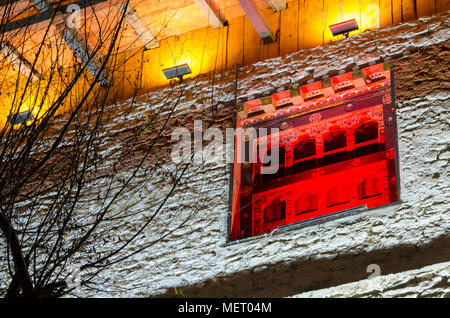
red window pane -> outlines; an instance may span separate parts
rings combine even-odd
[[[390,70],[380,63],[358,72],[342,74],[323,82],[316,82],[304,85],[295,90],[279,92],[270,98],[264,98],[265,108],[273,111],[249,118],[245,114],[237,116],[236,125],[241,128],[268,129],[279,137],[279,144],[271,144],[269,148],[255,163],[243,164],[236,162],[233,171],[232,196],[231,239],[235,240],[270,232],[276,229],[284,229],[291,223],[325,220],[331,216],[344,215],[359,210],[369,209],[397,201],[396,142],[394,135],[393,88]],[[261,133],[245,153],[259,153],[259,148],[270,140]],[[267,160],[274,149],[278,150],[278,165]],[[283,108],[276,109],[281,103]],[[288,98],[291,103],[284,103]]]
[[[268,223],[281,220],[285,218],[285,214],[286,206],[285,202],[281,202],[278,198],[270,202],[268,207],[265,208],[264,213],[264,223]]]

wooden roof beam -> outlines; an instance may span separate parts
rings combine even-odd
[[[276,42],[276,37],[270,25],[255,1],[256,0],[238,0],[241,7],[249,19],[255,29],[258,33],[265,44],[273,43]]]
[[[39,9],[40,13],[31,15],[17,20],[14,20],[8,23],[4,24],[0,30],[0,34],[6,33],[28,27],[33,25],[35,31],[42,29],[47,28],[51,18],[53,17],[49,10],[40,11]],[[92,0],[88,1],[84,0],[78,0],[68,4],[63,5],[58,8],[53,8],[62,14],[66,14],[69,6],[73,5],[77,5],[82,9],[86,8],[88,11],[91,9],[96,11],[97,13],[104,9],[108,8],[113,4],[122,0]],[[37,8],[42,5],[39,0],[32,0],[32,2],[36,1],[37,3],[33,6]],[[91,12],[86,16],[91,16],[93,12]],[[60,21],[54,20],[53,22],[56,23]]]
[[[0,51],[9,62],[21,73],[25,76],[33,81],[36,81],[40,79],[41,75],[25,57],[13,46],[9,42],[3,41]]]
[[[268,4],[269,5],[271,6],[273,10],[277,11],[281,11],[287,8],[285,0],[265,0]]]
[[[210,24],[213,28],[220,28],[227,25],[228,23],[226,19],[223,15],[218,6],[215,2],[214,0],[194,0],[205,16],[208,20]]]
[[[64,40],[72,50],[77,57],[83,64],[88,71],[95,80],[100,71],[98,59],[93,56],[92,51],[87,42],[83,40],[83,37],[81,33],[75,29],[68,26],[65,16],[59,11],[56,14],[59,20],[64,21],[56,24],[56,28],[59,32]],[[51,10],[51,8],[48,4],[46,0],[33,0],[36,7],[42,12]],[[99,76],[98,84],[105,86],[109,83],[107,76],[102,72]]]
[[[125,4],[121,3],[117,4],[117,8],[122,12],[126,11],[125,12],[125,17],[135,31],[140,42],[144,45],[146,49],[156,48],[160,46],[159,40],[157,38],[149,29],[146,25],[142,18],[140,18],[136,13],[136,9],[132,8],[130,4],[125,8]]]
[[[95,79],[100,71],[98,60],[93,57],[92,54],[89,54],[90,48],[83,44],[86,42],[80,37],[79,33],[75,30],[67,28],[64,28],[61,32],[62,37],[78,58],[83,64],[94,79]],[[108,79],[103,72],[99,75],[99,79],[98,83],[103,86],[105,86],[109,83]]]

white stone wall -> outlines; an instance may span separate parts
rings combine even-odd
[[[102,283],[97,290],[80,289],[76,292],[82,296],[109,296],[142,297],[169,294],[176,288],[186,290],[195,284],[193,295],[227,296],[231,295],[250,296],[266,295],[287,296],[297,294],[305,290],[317,289],[367,277],[366,268],[371,263],[379,264],[383,273],[399,270],[393,266],[400,254],[429,245],[450,235],[450,185],[449,176],[450,146],[449,114],[450,106],[449,64],[450,12],[441,15],[362,34],[325,46],[302,51],[280,58],[265,61],[243,68],[240,79],[239,95],[252,94],[283,85],[294,79],[299,70],[313,67],[318,72],[333,71],[367,56],[379,56],[392,59],[395,63],[401,190],[399,204],[375,209],[353,216],[226,246],[229,180],[229,165],[221,163],[190,167],[186,184],[167,202],[164,210],[129,248],[131,252],[149,246],[141,252],[101,273],[99,278]],[[174,167],[168,163],[162,166],[157,177],[137,176],[134,193],[123,198],[114,205],[117,212],[136,213],[134,218],[111,234],[102,247],[115,244],[117,237],[126,238],[140,224],[151,216],[156,201],[169,190],[168,173]],[[188,92],[180,105],[177,115],[179,125],[192,125],[190,114],[192,106],[201,111],[212,88],[208,79],[201,78],[186,83]],[[215,99],[227,101],[234,98],[234,74],[230,72],[223,75],[220,86],[216,86]],[[357,287],[344,291],[346,285],[328,292],[306,295],[363,295]],[[191,213],[191,218],[185,226],[154,244],[151,243]],[[143,118],[160,100],[151,105],[141,102],[130,119]],[[147,95],[156,101],[170,89],[164,89]],[[440,267],[426,269],[426,273],[434,272],[449,273]],[[95,211],[96,205],[92,202],[80,209]],[[231,127],[231,119],[229,115],[221,125]],[[394,296],[383,287],[381,295]],[[169,161],[170,151],[160,154]],[[389,274],[381,284],[389,285]],[[116,123],[123,122],[124,118],[118,115]],[[420,283],[417,288],[426,288],[427,283]],[[284,277],[283,287],[277,275]],[[424,295],[425,291],[421,289],[415,295]],[[435,254],[447,251],[444,247]],[[205,119],[210,112],[205,109]],[[409,280],[408,272],[402,274]],[[117,147],[113,140],[111,147]],[[377,260],[376,255],[384,256]]]
[[[220,277],[222,286],[233,275],[276,269],[278,265],[301,260],[306,262],[335,259],[347,255],[360,255],[407,245],[420,247],[450,234],[449,191],[450,132],[449,125],[450,93],[445,83],[448,79],[448,66],[442,70],[443,74],[431,74],[430,70],[422,70],[434,79],[443,77],[443,83],[432,88],[425,82],[416,85],[424,85],[419,94],[409,92],[402,83],[411,83],[416,75],[407,70],[410,64],[421,63],[421,55],[438,46],[447,48],[450,37],[449,13],[432,19],[424,18],[419,21],[361,35],[351,40],[290,55],[285,60],[278,58],[258,63],[243,70],[244,77],[241,81],[240,91],[261,91],[269,84],[264,78],[280,84],[287,81],[300,69],[307,66],[316,66],[328,63],[326,68],[335,69],[337,64],[354,61],[353,52],[359,56],[376,56],[391,57],[396,64],[397,88],[397,115],[399,143],[401,192],[399,205],[383,207],[354,216],[270,236],[262,237],[232,245],[224,245],[227,227],[229,170],[225,163],[192,168],[195,174],[191,183],[169,202],[167,211],[185,214],[199,210],[187,225],[151,248],[122,263],[119,267],[104,274],[111,286],[119,285],[125,288],[124,293],[116,292],[109,295],[126,296],[149,296],[167,292],[175,287],[179,288],[196,284],[200,290],[203,282],[214,282]],[[148,186],[141,196],[145,198],[155,193],[155,188]],[[368,263],[358,268],[364,277]],[[137,197],[129,199],[145,205],[145,201]],[[144,237],[132,248],[137,248],[146,241]],[[411,80],[402,79],[402,74],[413,76]],[[340,293],[350,295],[352,291],[344,292],[339,289]],[[195,104],[195,98],[185,102]],[[385,276],[387,286],[391,276]],[[394,295],[382,291],[382,296]],[[422,295],[426,291],[419,291],[416,295]]]

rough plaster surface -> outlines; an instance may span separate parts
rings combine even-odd
[[[151,248],[122,263],[120,267],[103,275],[111,285],[121,285],[125,290],[108,295],[129,296],[173,295],[173,287],[183,288],[185,296],[287,296],[306,290],[326,287],[366,278],[366,266],[373,262],[380,264],[383,272],[396,272],[428,265],[427,261],[434,262],[449,260],[448,237],[450,233],[449,171],[449,116],[450,102],[449,65],[450,13],[371,32],[326,46],[298,52],[285,57],[260,62],[243,69],[239,86],[241,94],[250,94],[282,85],[295,77],[298,71],[307,67],[313,67],[319,72],[339,70],[341,64],[354,63],[355,59],[371,56],[391,57],[395,64],[401,185],[401,204],[381,208],[358,215],[232,245],[225,246],[227,225],[229,169],[225,162],[192,167],[193,177],[167,204],[164,216],[159,219],[162,225],[170,215],[196,213],[187,225]],[[208,80],[200,78],[194,83],[187,82],[186,93],[178,113],[176,123],[191,128],[193,119],[206,119],[209,111],[201,109],[213,92]],[[138,196],[127,198],[127,208],[145,210],[146,198],[165,189],[149,183]],[[233,98],[233,73],[224,75],[214,98],[225,100]],[[231,110],[223,110],[218,126],[229,127]],[[151,234],[134,243],[133,250],[152,238]],[[141,115],[138,111],[131,116],[144,117],[146,107],[144,102]],[[286,277],[282,287],[280,277]],[[157,100],[159,91],[152,94]],[[422,246],[425,254],[419,254]],[[291,276],[297,271],[300,275]],[[440,247],[433,246],[435,241]]]
[[[151,229],[143,233],[130,247],[131,252],[146,246],[150,247],[101,274],[103,283],[97,291],[80,289],[78,293],[83,296],[174,296],[174,287],[181,288],[186,296],[287,296],[361,280],[368,277],[366,269],[369,264],[379,264],[383,274],[396,273],[450,260],[449,170],[450,150],[449,144],[450,74],[450,12],[440,15],[355,36],[326,46],[300,51],[285,57],[263,61],[243,68],[240,75],[239,94],[243,95],[266,91],[299,79],[300,70],[313,68],[315,73],[334,74],[347,65],[367,57],[380,56],[394,60],[395,66],[401,185],[400,204],[380,208],[354,216],[226,246],[228,202],[229,166],[220,162],[190,167],[188,179],[167,203],[164,210],[154,221]],[[134,219],[98,243],[106,250],[119,239],[126,237],[143,221],[151,215],[157,199],[169,191],[170,171],[173,167],[167,145],[172,129],[178,126],[192,128],[194,119],[204,119],[204,123],[211,122],[209,105],[234,99],[234,74],[230,72],[215,76],[216,85],[211,85],[211,73],[185,83],[185,91],[175,117],[159,143],[160,159],[164,163],[150,181],[144,173],[137,177],[133,194],[122,198],[115,205],[117,212],[136,213]],[[148,145],[152,136],[143,134],[140,142],[131,145],[127,144],[127,127],[140,127],[159,109],[165,114],[164,103],[170,92],[168,88],[146,94],[131,113],[124,115],[116,105],[110,126],[112,133],[105,138],[106,152],[122,147],[124,172],[136,159],[132,156]],[[232,108],[220,108],[214,126],[222,128],[231,127]],[[185,226],[152,245],[163,232],[191,213],[191,218]],[[95,199],[79,210],[95,211]],[[102,184],[93,184],[100,192]]]

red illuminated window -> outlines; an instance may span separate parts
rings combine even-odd
[[[396,202],[398,181],[395,151],[396,147],[394,114],[392,106],[394,92],[390,66],[383,64],[377,64],[352,72],[277,93],[269,97],[246,102],[245,107],[236,117],[236,128],[269,129],[269,136],[260,133],[248,143],[247,153],[258,153],[254,162],[235,161],[233,172],[232,195],[231,240],[241,239],[287,228],[291,225],[320,221]],[[276,166],[270,160],[278,152]],[[240,147],[241,140],[236,139],[236,147]],[[272,141],[272,136],[278,136],[277,142]]]

